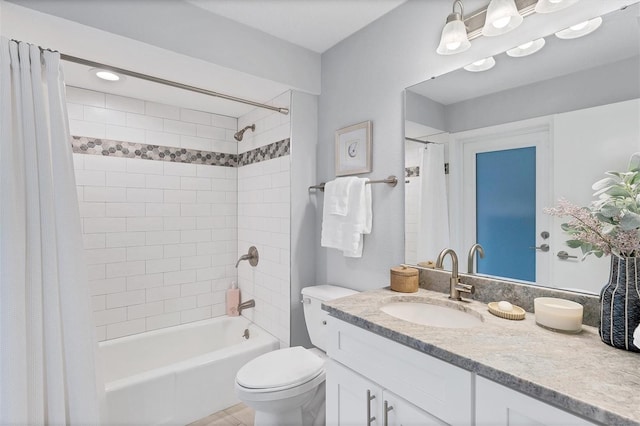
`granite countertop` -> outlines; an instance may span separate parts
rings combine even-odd
[[[579,334],[562,334],[535,325],[534,314],[527,312],[525,319],[520,321],[502,319],[489,313],[486,304],[476,301],[452,302],[442,293],[421,289],[416,293],[398,293],[386,288],[365,292],[323,303],[323,308],[335,317],[435,357],[583,417],[608,425],[640,425],[640,354],[613,348],[601,342],[597,328],[584,325]],[[440,328],[410,323],[388,315],[379,309],[384,304],[398,301],[426,301],[436,304],[458,303],[462,310],[472,311],[481,316],[484,323],[476,327],[465,329]]]

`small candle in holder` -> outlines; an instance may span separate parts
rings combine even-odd
[[[556,331],[572,333],[576,333],[580,332],[582,328],[583,308],[581,304],[571,301],[563,299],[547,297],[534,298],[534,310],[536,323],[540,326]]]

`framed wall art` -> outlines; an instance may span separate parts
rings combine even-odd
[[[335,149],[336,155],[335,164],[336,176],[341,176],[358,174],[371,172],[372,168],[371,154],[372,150],[371,146],[372,142],[372,121],[366,121],[337,130],[335,134]]]

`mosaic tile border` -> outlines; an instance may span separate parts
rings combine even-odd
[[[228,167],[238,167],[290,155],[290,139],[283,140],[248,151],[239,155],[234,154],[205,151],[149,144],[136,143],[78,136],[72,136],[72,149],[73,153],[130,158],[135,158],[148,160],[187,163]]]
[[[412,167],[406,167],[405,170],[405,178],[416,177],[420,176],[420,168],[419,166],[416,166]],[[449,163],[445,163],[444,166],[444,172],[445,174],[449,174]]]
[[[406,167],[405,170],[405,177],[407,178],[411,177],[415,177],[419,176],[419,171],[420,167],[418,166],[414,166],[416,167]]]
[[[244,166],[289,155],[290,151],[290,139],[288,138],[283,140],[239,154],[238,163],[239,166]]]

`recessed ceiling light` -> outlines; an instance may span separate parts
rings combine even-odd
[[[507,55],[511,57],[522,57],[530,55],[540,50],[545,44],[545,38],[541,38],[536,40],[530,41],[514,48],[506,51]]]
[[[124,78],[115,72],[103,69],[95,68],[91,68],[90,72],[100,79],[112,82],[123,80]]]
[[[576,24],[570,27],[560,31],[555,34],[558,38],[563,39],[573,39],[581,37],[587,35],[591,33],[600,27],[602,23],[602,17],[596,17],[596,18]]]
[[[489,57],[476,61],[464,67],[465,70],[472,72],[479,72],[488,70],[494,67],[496,63],[494,57]]]

